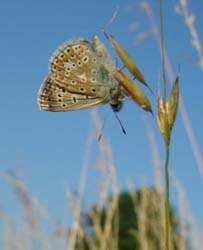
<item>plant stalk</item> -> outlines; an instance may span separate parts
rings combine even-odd
[[[171,249],[169,248],[170,244],[170,210],[169,206],[170,196],[170,189],[169,172],[169,159],[170,149],[169,145],[166,144],[166,151],[165,168],[165,193],[166,191],[165,198],[165,249],[167,250]]]
[[[159,9],[160,13],[160,44],[161,48],[162,64],[162,74],[164,87],[163,94],[165,101],[166,99],[166,82],[165,65],[165,59],[164,42],[163,25],[163,15],[162,0],[159,1],[160,7]]]

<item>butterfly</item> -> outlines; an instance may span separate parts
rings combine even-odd
[[[110,104],[114,111],[118,112],[121,108],[126,95],[126,94],[123,88],[116,79],[115,74],[117,70],[106,48],[100,41],[98,37],[94,36],[91,43],[90,41],[84,39],[80,39],[67,42],[56,51],[50,59],[48,75],[45,78],[39,90],[38,97],[38,104],[41,110],[57,112],[62,111],[70,111],[94,107],[104,104]]]

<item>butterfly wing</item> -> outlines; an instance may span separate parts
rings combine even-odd
[[[50,75],[48,75],[44,80],[40,88],[38,95],[38,104],[41,110],[48,111],[56,112],[63,111],[68,111],[82,109],[97,106],[104,103],[104,102],[103,98],[96,97],[89,95],[83,95],[75,93],[72,93],[67,90],[63,87],[60,86],[55,83]]]
[[[87,108],[100,105],[102,104],[116,102],[112,98],[111,93],[113,92],[116,82],[115,77],[112,70],[103,58],[103,57],[98,54],[92,44],[85,40],[79,40],[66,43],[55,52],[50,61],[49,70],[49,74],[43,82],[39,92],[38,102],[41,109],[51,111],[67,111]]]
[[[79,93],[82,92],[79,90],[83,87],[89,87],[84,91],[88,91],[96,86],[103,87],[102,89],[109,88],[112,80],[115,79],[114,74],[113,77],[110,70],[106,68],[102,58],[97,55],[93,49],[92,44],[85,40],[78,40],[73,42],[69,42],[62,46],[55,52],[50,61],[50,72],[55,82],[61,86],[67,87],[71,91]],[[96,97],[99,93],[98,92],[93,90],[89,93]]]

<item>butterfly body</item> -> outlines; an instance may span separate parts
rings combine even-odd
[[[116,79],[115,75],[116,69],[105,47],[96,36],[93,39],[92,43],[84,39],[81,39],[74,41],[67,42],[56,51],[50,60],[49,68],[49,72],[47,76],[44,80],[40,88],[38,95],[38,103],[41,110],[50,111],[67,111],[76,110],[98,106],[104,104],[109,103],[115,111],[119,111],[121,109],[122,103],[125,97],[125,93],[122,87]]]

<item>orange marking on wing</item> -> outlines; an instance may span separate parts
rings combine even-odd
[[[70,49],[69,54],[70,56],[74,56],[75,54],[73,49]]]

